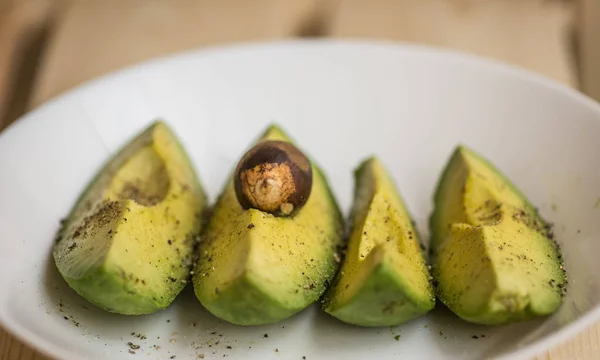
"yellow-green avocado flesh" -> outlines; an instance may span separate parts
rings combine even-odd
[[[313,169],[313,180],[311,193],[305,205],[292,217],[279,217],[254,209],[245,210],[240,206],[234,190],[232,177],[228,181],[213,210],[199,247],[199,259],[193,278],[195,293],[202,305],[214,315],[231,323],[241,325],[257,325],[277,322],[293,315],[318,300],[334,276],[337,266],[334,255],[341,241],[343,228],[341,215],[322,172],[311,162]],[[278,127],[270,126],[259,140],[274,140],[291,141]]]
[[[59,232],[53,250],[53,255],[57,268],[70,287],[93,304],[108,311],[128,315],[148,314],[167,307],[185,286],[191,269],[194,244],[194,239],[199,233],[206,200],[205,194],[188,158],[175,136],[163,122],[155,122],[132,140],[107,163],[80,197]]]
[[[322,307],[326,312],[344,322],[362,326],[389,326],[401,324],[429,312],[435,306],[435,296],[428,267],[420,247],[419,235],[413,225],[412,220],[391,178],[381,162],[373,157],[365,160],[355,171],[355,197],[350,219],[351,232],[346,255],[334,282],[324,295]]]
[[[459,145],[452,155],[440,179],[434,200],[435,208],[430,220],[433,275],[437,283],[437,296],[448,308],[460,317],[470,322],[491,325],[497,325],[526,320],[551,314],[560,307],[566,284],[566,276],[563,268],[559,249],[551,238],[550,228],[520,191],[488,161],[467,147]]]

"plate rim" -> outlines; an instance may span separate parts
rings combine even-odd
[[[492,58],[466,52],[456,49],[404,41],[363,38],[325,39],[308,39],[298,38],[250,41],[199,47],[155,57],[129,65],[93,78],[50,98],[24,114],[7,126],[0,134],[0,143],[6,137],[37,120],[42,113],[51,107],[70,100],[80,94],[105,85],[134,72],[160,67],[166,64],[198,57],[202,57],[260,51],[267,52],[287,47],[300,52],[302,48],[327,47],[352,47],[365,50],[373,49],[378,50],[402,51],[408,53],[417,53],[441,59],[451,59],[469,67],[480,67],[486,71],[544,87],[565,96],[591,110],[600,117],[600,103],[578,90],[549,77],[523,67]],[[600,302],[579,318],[559,329],[511,352],[495,357],[498,360],[508,360],[527,359],[551,350],[576,336],[596,323],[600,321]],[[37,335],[12,320],[12,316],[7,316],[0,306],[0,327],[13,337],[34,350],[50,358],[59,358],[65,356],[73,359],[74,354]]]

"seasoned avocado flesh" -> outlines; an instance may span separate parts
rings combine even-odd
[[[400,324],[426,313],[434,307],[435,296],[426,262],[420,248],[419,237],[403,202],[386,170],[376,158],[369,158],[361,164],[355,173],[356,184],[354,204],[351,215],[351,233],[346,256],[334,283],[324,296],[323,308],[328,313],[344,322],[364,326],[388,326]]]
[[[341,240],[342,219],[324,176],[313,163],[313,183],[310,197],[302,209],[291,218],[279,217],[254,209],[243,210],[237,199],[231,178],[214,207],[201,242],[199,252],[199,260],[193,278],[195,292],[202,305],[216,316],[234,324],[253,325],[277,322],[302,310],[319,298],[331,280],[337,268],[334,253]],[[291,141],[288,137],[278,128],[271,126],[260,139]]]
[[[441,178],[435,197],[435,209],[430,220],[432,239],[433,275],[438,284],[437,289],[439,299],[461,318],[476,323],[494,325],[526,320],[555,312],[561,304],[566,281],[559,250],[551,237],[549,228],[519,190],[485,159],[466,147],[460,146],[454,152]]]
[[[199,233],[206,199],[195,173],[173,133],[161,122],[156,122],[119,151],[101,171],[79,199],[60,231],[53,252],[57,268],[68,284],[79,294],[99,307],[111,312],[132,315],[151,313],[168,306],[184,287],[191,267],[194,237]]]

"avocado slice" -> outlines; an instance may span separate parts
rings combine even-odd
[[[430,218],[433,275],[437,283],[437,294],[440,300],[459,317],[474,323],[496,325],[528,320],[537,317],[552,314],[560,307],[566,286],[566,277],[559,248],[553,240],[550,226],[545,222],[521,191],[487,160],[462,144],[453,153],[441,177],[434,197],[435,208]]]
[[[228,322],[239,325],[256,325],[273,323],[292,316],[318,300],[332,279],[338,266],[334,255],[342,240],[343,222],[338,206],[331,192],[326,177],[311,159],[313,176],[311,193],[301,210],[291,217],[280,217],[252,208],[244,210],[236,197],[233,175],[229,179],[214,207],[199,246],[199,258],[193,277],[195,293],[201,304],[212,314]],[[293,142],[279,127],[271,125],[257,141],[272,140]]]
[[[201,219],[205,210],[206,196],[187,156],[175,136],[164,122],[156,121],[115,154],[97,175],[80,197],[59,230],[53,250],[53,257],[59,272],[72,289],[95,305],[110,312],[131,315],[148,314],[167,307],[186,285],[192,263],[194,241],[202,227]]]
[[[413,224],[411,217],[386,168],[376,157],[370,157],[363,161],[355,171],[355,182],[354,201],[349,220],[351,230],[346,255],[334,282],[324,295],[322,305],[323,310],[343,322],[361,326],[389,326],[401,324],[429,312],[435,306],[435,295],[428,266],[420,244],[420,236]]]

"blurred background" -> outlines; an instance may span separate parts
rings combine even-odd
[[[592,65],[600,62],[600,41],[593,36],[600,33],[600,1],[596,0],[168,0],[0,0],[0,130],[27,111],[77,85],[106,73],[141,61],[175,52],[208,46],[303,37],[360,38],[406,41],[439,46],[492,58],[532,70],[600,99],[600,70]]]
[[[600,100],[600,65],[600,45],[600,0],[95,0],[0,0],[0,131],[28,111],[56,96],[100,75],[155,57],[202,47],[261,41],[269,41],[302,37],[392,40],[439,46],[483,56],[525,68],[555,80]],[[549,354],[543,359],[592,359],[582,354],[599,354],[599,327],[594,327],[584,336]],[[43,359],[30,350],[0,331],[0,359]]]

